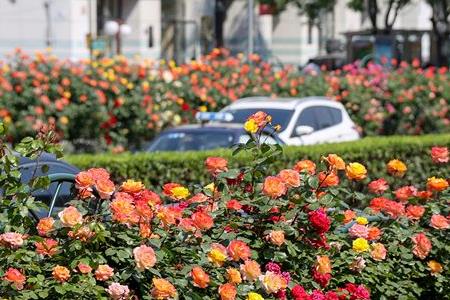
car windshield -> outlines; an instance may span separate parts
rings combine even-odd
[[[236,123],[245,123],[245,122],[249,116],[259,111],[263,111],[268,114],[272,116],[272,124],[280,124],[282,131],[286,128],[294,112],[293,110],[281,109],[269,109],[253,108],[248,109],[228,109],[224,111],[233,115],[233,120],[229,122]]]
[[[147,151],[197,151],[214,149],[219,148],[228,148],[232,146],[234,141],[233,133],[212,131],[210,132],[201,131],[199,132],[174,132],[163,134],[156,139],[149,147]]]

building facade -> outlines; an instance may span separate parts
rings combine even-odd
[[[90,47],[96,50],[104,50],[111,54],[115,53],[117,48],[117,35],[109,36],[105,34],[105,25],[107,21],[113,20],[129,25],[130,31],[120,36],[120,51],[127,56],[139,55],[143,57],[173,59],[179,62],[190,60],[206,53],[216,46],[217,4],[215,0],[0,0],[0,57],[18,47],[30,52],[50,47],[56,55],[73,60],[90,57]],[[253,38],[254,48],[256,52],[275,62],[303,65],[312,57],[325,53],[325,41],[330,40],[343,40],[343,32],[365,29],[370,26],[367,18],[349,9],[346,4],[347,0],[338,0],[333,12],[321,16],[321,29],[310,25],[306,17],[299,14],[296,7],[291,6],[277,15],[260,15],[258,5],[253,8]],[[248,45],[248,31],[249,27],[248,0],[229,0],[223,16],[223,45],[235,52],[246,52]],[[431,10],[423,0],[416,0],[400,12],[394,28],[406,28],[427,30],[431,29]],[[423,50],[422,56],[430,55]]]

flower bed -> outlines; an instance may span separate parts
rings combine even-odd
[[[62,298],[67,299],[94,298],[129,299],[134,296],[140,299],[248,299],[252,300],[269,299],[443,299],[450,294],[448,283],[450,275],[448,181],[441,176],[441,171],[448,167],[448,148],[434,147],[429,158],[436,165],[425,182],[405,182],[404,177],[410,170],[402,161],[394,159],[388,162],[383,178],[369,181],[370,170],[365,167],[366,162],[346,162],[336,154],[325,155],[320,161],[300,160],[291,168],[274,173],[269,171],[270,164],[280,156],[282,150],[279,146],[260,144],[258,137],[263,126],[271,126],[269,116],[259,113],[249,118],[258,125],[251,128],[253,137],[247,144],[235,149],[253,156],[243,168],[233,170],[222,157],[208,157],[203,163],[212,183],[205,186],[199,185],[189,188],[174,182],[163,184],[161,195],[149,190],[140,182],[131,179],[115,185],[105,169],[93,168],[79,173],[76,178],[77,199],[72,201],[54,218],[43,218],[36,225],[27,212],[37,207],[14,171],[8,171],[16,164],[12,154],[3,146],[2,168],[6,171],[1,180],[5,197],[0,198],[0,296],[12,299]],[[44,140],[27,139],[17,147],[21,155],[32,156],[42,151],[56,151],[51,133],[42,133]],[[31,189],[40,188],[46,180],[31,180]],[[364,201],[370,204],[363,209],[351,209]]]
[[[295,97],[325,95],[342,102],[365,135],[394,134],[418,134],[436,132],[448,132],[449,125],[448,108],[450,97],[449,73],[447,68],[434,68],[422,69],[415,65],[394,62],[395,70],[376,65],[360,68],[355,65],[349,65],[340,70],[305,75],[290,67],[275,69],[256,55],[247,58],[242,55],[230,56],[226,50],[216,49],[202,60],[176,66],[173,62],[157,64],[153,62],[128,60],[123,57],[74,62],[62,61],[50,55],[40,53],[31,58],[19,50],[7,61],[0,63],[0,118],[11,125],[10,138],[17,140],[31,134],[45,123],[55,124],[60,137],[70,141],[80,147],[88,141],[99,146],[92,150],[100,150],[108,144],[137,147],[145,140],[151,138],[163,128],[192,121],[196,111],[216,111],[241,97],[256,95]]]
[[[433,163],[429,158],[432,146],[450,147],[450,135],[446,134],[439,135],[428,135],[413,137],[408,136],[382,137],[370,137],[357,141],[330,145],[326,144],[310,146],[300,146],[284,147],[283,152],[269,167],[269,172],[276,172],[287,167],[292,167],[299,159],[309,159],[318,162],[324,153],[328,153],[331,149],[347,161],[363,161],[371,171],[368,175],[370,180],[385,176],[386,163],[394,157],[406,162],[408,166],[408,171],[403,178],[407,182],[416,182],[420,180],[426,180],[428,175],[435,167]],[[251,155],[242,153],[237,156],[232,156],[232,150],[214,150],[216,151],[181,153],[153,153],[93,154],[71,155],[64,158],[81,169],[87,169],[93,167],[98,167],[107,169],[113,179],[119,182],[128,178],[139,178],[149,188],[159,191],[164,183],[174,181],[184,185],[197,184],[207,184],[211,178],[204,171],[203,163],[208,156],[220,156],[228,160],[230,167],[236,168],[245,167],[249,160],[251,160]],[[442,176],[450,177],[450,169],[446,168],[442,171]]]

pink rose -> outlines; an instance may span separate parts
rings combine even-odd
[[[113,283],[109,285],[108,289],[106,289],[106,291],[110,296],[113,300],[120,300],[127,299],[130,292],[128,286],[119,284],[120,283]]]
[[[369,232],[367,227],[365,225],[355,224],[354,224],[348,231],[350,235],[351,236],[355,238],[363,238],[367,239],[368,237]]]
[[[140,271],[151,268],[155,265],[156,261],[156,258],[154,250],[150,247],[145,245],[141,245],[141,246],[134,248],[133,253],[134,257],[137,267]]]
[[[412,253],[421,259],[423,259],[427,257],[432,248],[432,246],[431,242],[426,236],[424,233],[419,233],[412,237],[413,244],[414,242]]]
[[[433,228],[442,230],[445,229],[449,229],[450,227],[450,221],[445,217],[441,215],[437,214],[436,214],[431,217],[431,221],[430,224]]]

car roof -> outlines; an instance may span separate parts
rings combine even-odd
[[[163,133],[176,132],[183,132],[206,131],[242,131],[244,130],[242,126],[242,124],[230,123],[209,123],[207,124],[193,124],[183,125],[172,128],[167,129],[163,131]]]
[[[299,105],[308,102],[313,102],[317,104],[336,107],[341,108],[342,104],[327,97],[321,96],[312,96],[300,98],[288,97],[279,97],[275,98],[263,96],[257,96],[253,97],[248,97],[239,99],[233,103],[223,109],[225,110],[230,109],[260,108],[262,109],[266,108],[277,109],[286,109],[293,110]]]
[[[232,123],[208,123],[206,124],[195,124],[183,125],[172,128],[167,129],[160,133],[159,136],[172,133],[192,132],[196,132],[201,133],[218,131],[227,132],[235,134],[240,134],[245,133],[245,131],[242,124]],[[274,139],[275,139],[281,144],[285,143],[279,138],[277,134],[272,132],[273,130],[265,128],[264,133],[272,135]]]

